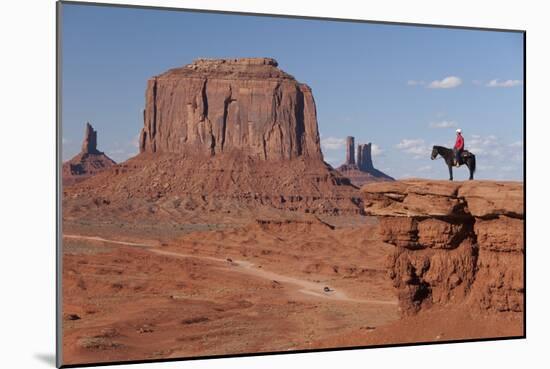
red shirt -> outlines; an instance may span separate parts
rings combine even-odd
[[[463,150],[464,148],[464,139],[462,135],[461,134],[457,134],[456,142],[454,146],[455,149]]]

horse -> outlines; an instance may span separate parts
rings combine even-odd
[[[432,160],[436,159],[437,155],[440,155],[445,161],[449,169],[450,178],[449,179],[451,182],[453,179],[453,175],[452,168],[454,163],[455,157],[453,150],[445,147],[439,146],[433,146],[431,157]],[[469,176],[469,180],[474,180],[473,175],[476,169],[476,162],[475,155],[466,150],[462,151],[460,166],[465,164],[468,167],[470,175]]]

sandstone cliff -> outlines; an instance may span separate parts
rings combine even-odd
[[[90,123],[86,123],[85,129],[85,133],[82,145],[81,152],[62,165],[62,177],[63,185],[66,186],[74,184],[99,173],[117,164],[110,158],[102,152],[97,149],[97,131],[94,130]]]
[[[351,180],[354,185],[361,187],[367,183],[383,181],[392,181],[395,179],[374,168],[372,158],[372,143],[363,144],[359,144],[357,148],[357,161],[355,155],[355,138],[352,136],[348,136],[346,140],[346,162],[337,168],[338,171]]]
[[[298,82],[290,75],[277,68],[277,61],[269,58],[245,58],[239,59],[197,60],[190,65],[170,70],[149,80],[147,85],[144,124],[140,138],[140,151],[149,153],[164,152],[180,153],[188,149],[213,155],[234,150],[240,150],[263,160],[291,159],[303,156],[315,159],[322,159],[317,124],[315,104],[311,90],[307,85]]]
[[[395,251],[389,260],[389,273],[397,290],[402,311],[409,314],[431,305],[466,304],[472,308],[502,312],[522,312],[524,308],[524,229],[523,184],[516,182],[501,182],[479,181],[462,183],[441,181],[411,180],[369,184],[362,188],[366,214],[379,216],[379,234],[383,241],[396,246]]]

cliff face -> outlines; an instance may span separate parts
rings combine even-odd
[[[66,186],[74,184],[99,173],[117,164],[110,158],[102,152],[97,149],[97,133],[89,123],[86,122],[85,133],[81,149],[81,152],[62,165],[62,177],[63,185]]]
[[[434,181],[413,180],[370,184],[363,188],[364,201],[366,214],[379,216],[379,234],[383,241],[396,246],[395,251],[388,261],[389,273],[397,290],[402,311],[407,315],[434,304],[439,305],[462,303],[477,309],[504,312],[522,312],[524,308],[523,264],[524,244],[523,184],[515,182],[498,182],[480,181],[461,183]]]
[[[360,187],[368,183],[383,181],[393,181],[393,178],[374,168],[372,158],[372,144],[359,144],[357,148],[357,161],[355,154],[355,140],[353,136],[348,136],[346,139],[346,162],[337,168],[338,171],[348,178],[355,186]]]
[[[166,152],[179,153],[188,150],[213,155],[234,150],[240,150],[263,160],[293,159],[302,156],[322,160],[317,123],[315,102],[309,87],[296,81],[293,77],[277,68],[277,61],[267,58],[246,58],[240,59],[197,60],[192,64],[166,72],[149,80],[147,85],[143,127],[140,137],[140,151],[149,153]]]

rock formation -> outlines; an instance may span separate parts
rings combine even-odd
[[[372,143],[363,144],[359,144],[357,148],[357,162],[355,158],[355,138],[349,135],[346,139],[346,162],[336,169],[345,176],[350,179],[353,184],[359,187],[371,182],[388,181],[393,181],[393,178],[374,168],[372,160]]]
[[[473,308],[501,312],[522,312],[524,308],[524,281],[523,277],[524,239],[523,184],[516,182],[469,181],[465,183],[419,180],[368,184],[363,189],[366,214],[379,216],[379,233],[383,241],[396,246],[395,251],[389,260],[390,275],[397,290],[402,310],[406,315],[434,304],[439,305],[463,303]]]
[[[355,163],[355,158],[354,151],[355,153],[354,145],[355,147],[354,138],[355,137],[349,136],[347,137],[346,138],[346,160],[345,164],[348,165],[354,165]]]
[[[62,177],[63,185],[66,186],[74,184],[101,172],[117,164],[110,158],[102,152],[97,149],[97,133],[89,123],[86,123],[85,132],[80,154],[79,153],[67,162],[63,163],[62,170]]]
[[[73,216],[102,216],[106,214],[133,217],[167,216],[197,219],[198,214],[230,214],[234,216],[260,210],[295,211],[319,214],[362,214],[362,200],[358,190],[350,181],[324,162],[320,147],[314,99],[309,88],[278,68],[275,60],[267,58],[247,58],[243,59],[197,60],[189,65],[171,70],[149,80],[147,85],[143,127],[140,138],[140,155],[116,167],[114,171],[67,191],[66,198]]]
[[[97,133],[90,124],[89,122],[86,122],[85,134],[81,150],[81,153],[95,154],[99,154],[99,151],[97,149]]]
[[[372,143],[362,144],[358,145],[357,156],[358,157],[357,161],[357,165],[360,171],[367,172],[375,170],[373,166],[371,151]]]
[[[147,85],[144,124],[140,138],[140,152],[163,152],[180,153],[188,149],[213,155],[234,150],[239,150],[263,160],[291,159],[304,156],[314,159],[322,159],[316,115],[315,105],[311,90],[307,85],[298,82],[290,75],[280,70],[276,61],[269,58],[216,59],[214,60],[200,59],[183,67],[170,70],[149,80]]]

